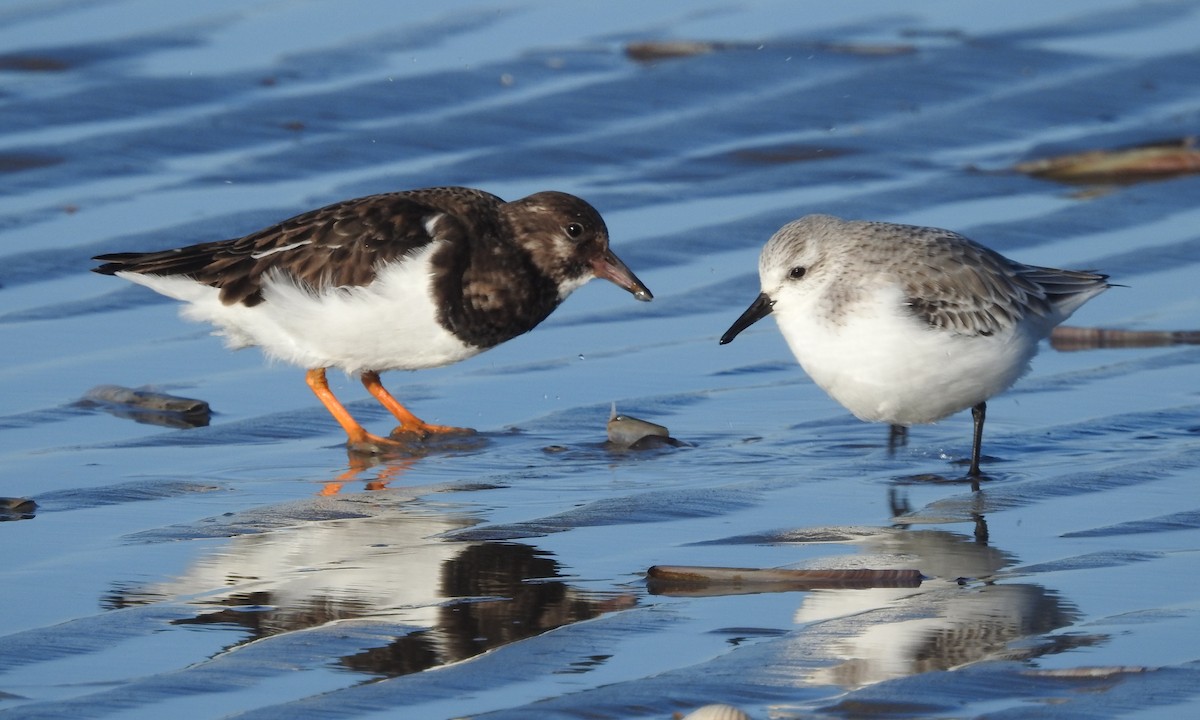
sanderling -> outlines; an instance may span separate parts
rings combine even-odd
[[[1106,275],[1025,265],[1011,260],[956,233],[941,229],[876,222],[848,221],[826,215],[810,215],[785,225],[766,244],[758,261],[762,293],[719,340],[724,345],[760,318],[773,313],[784,337],[803,368],[819,387],[864,421],[890,423],[894,429],[936,421],[966,408],[972,408],[974,435],[969,476],[978,476],[986,400],[1007,389],[1027,371],[1040,341],[1084,303],[1109,287]]]
[[[608,279],[645,302],[653,299],[649,290],[610,249],[606,225],[596,210],[582,199],[561,192],[541,192],[513,202],[470,188],[442,187],[367,196],[316,209],[241,238],[154,252],[101,254],[96,272],[122,277],[184,302],[186,318],[214,323],[232,347],[259,346],[270,357],[305,367],[310,388],[347,433],[349,448],[375,452],[397,442],[367,433],[331,393],[324,372],[332,366],[359,375],[365,387],[400,423],[393,437],[458,431],[462,429],[426,424],[395,400],[380,383],[379,371],[436,367],[460,361],[533,329],[573,291],[594,277]]]

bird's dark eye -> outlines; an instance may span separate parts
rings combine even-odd
[[[797,280],[803,277],[806,273],[806,268],[799,266],[791,268],[788,274],[790,279]]]
[[[570,223],[565,228],[567,235],[575,240],[583,235],[584,229],[582,225],[578,223]]]

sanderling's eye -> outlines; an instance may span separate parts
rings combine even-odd
[[[570,223],[565,228],[567,235],[573,239],[577,239],[582,236],[584,229],[582,225],[578,223]]]
[[[806,273],[806,268],[799,266],[791,268],[788,274],[789,278],[795,280],[801,279]]]

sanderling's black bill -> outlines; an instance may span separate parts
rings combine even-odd
[[[720,344],[726,344],[730,342],[739,334],[748,327],[772,312],[774,301],[765,293],[761,293],[755,300],[730,327],[720,339]]]

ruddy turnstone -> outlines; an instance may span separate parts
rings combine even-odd
[[[350,449],[377,452],[396,444],[395,438],[464,431],[422,422],[389,394],[380,382],[380,371],[437,367],[463,360],[535,328],[573,291],[594,277],[607,279],[644,301],[653,299],[649,290],[610,249],[607,228],[599,213],[583,199],[560,192],[541,192],[511,203],[478,189],[441,187],[374,195],[333,204],[297,216],[244,237],[162,251],[100,255],[94,272],[121,277],[187,303],[181,314],[190,319],[214,323],[231,347],[259,346],[269,357],[306,367],[308,385],[346,432]],[[359,376],[365,387],[400,423],[389,439],[372,435],[360,425],[330,391],[324,374],[331,366]]]
[[[978,476],[987,399],[1007,389],[1028,370],[1039,342],[1084,303],[1108,288],[1107,275],[1026,265],[1011,260],[956,233],[941,229],[876,222],[848,221],[826,215],[810,215],[785,225],[766,243],[759,260],[761,294],[719,340],[724,345],[753,323],[772,312],[795,357],[814,382],[861,420],[890,423],[894,431],[934,421],[971,407],[974,433],[969,476]]]

